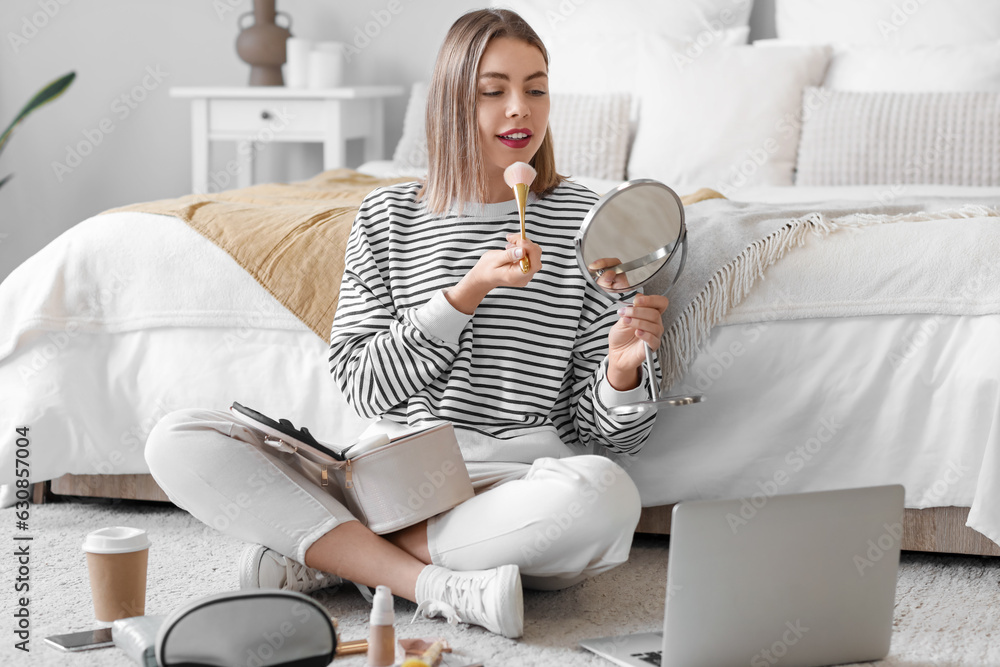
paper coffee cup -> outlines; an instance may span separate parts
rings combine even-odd
[[[144,615],[149,541],[144,529],[118,526],[101,529],[87,535],[82,548],[86,555],[96,620],[108,622],[123,618]]]

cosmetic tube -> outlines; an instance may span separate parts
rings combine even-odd
[[[372,667],[391,667],[395,662],[395,646],[393,596],[389,587],[380,585],[376,588],[370,620],[367,666]]]

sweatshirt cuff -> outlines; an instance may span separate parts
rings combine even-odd
[[[606,374],[608,361],[606,357],[601,366],[601,376],[598,383],[599,401],[608,408],[650,399],[647,387],[648,377],[645,364],[641,365],[642,373],[638,386],[630,390],[620,391],[613,388],[608,380]]]
[[[437,290],[429,301],[411,311],[411,318],[415,326],[426,336],[453,345],[458,345],[460,334],[472,317],[456,309],[446,298],[443,290]]]

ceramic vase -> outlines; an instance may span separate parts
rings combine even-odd
[[[252,12],[248,12],[240,16],[239,23],[241,30],[236,42],[237,53],[241,59],[251,65],[250,86],[282,86],[283,82],[281,66],[286,62],[286,42],[290,35],[291,18],[285,13],[276,11],[275,0],[254,0]],[[288,23],[284,27],[277,25],[276,20],[278,15],[284,16]],[[253,17],[253,24],[244,25],[246,17]]]

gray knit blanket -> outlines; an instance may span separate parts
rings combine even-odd
[[[967,246],[994,258],[1000,251],[1000,209],[995,201],[970,203],[951,199],[900,199],[890,205],[861,205],[857,202],[836,202],[820,205],[777,205],[714,199],[691,205],[685,211],[688,234],[688,257],[683,273],[667,294],[671,302],[663,320],[666,328],[658,354],[663,373],[661,387],[664,392],[681,379],[700,348],[707,342],[712,328],[724,320],[731,309],[739,305],[776,262],[794,261],[796,251],[810,239],[820,239],[821,248],[829,236],[855,232],[852,243],[867,244],[866,229],[892,222],[894,235],[877,239],[885,247],[878,255],[885,276],[901,267],[918,275],[949,278],[939,284],[959,284],[966,279],[956,273],[975,273],[976,280],[983,280],[983,271],[976,260],[960,261],[919,241],[926,228],[901,223],[940,221],[957,235],[966,232],[955,220],[979,221],[979,226],[967,225],[978,236],[964,239]],[[799,303],[786,304],[789,313],[772,312],[771,319],[788,319],[806,316],[836,317],[878,313],[921,312],[971,313],[1000,312],[1000,272],[987,272],[988,288],[977,293],[978,304],[943,304],[947,299],[926,299],[926,287],[918,280],[887,281],[872,277],[871,252],[853,252],[865,265],[852,266],[852,253],[813,253],[808,256],[814,264],[801,266]],[[855,293],[850,300],[825,298],[826,293],[837,288],[836,280],[810,280],[824,261],[838,263],[823,275],[870,277],[870,285],[839,286]],[[659,275],[650,285],[646,293],[663,293],[673,275]],[[812,310],[795,309],[807,303]]]

